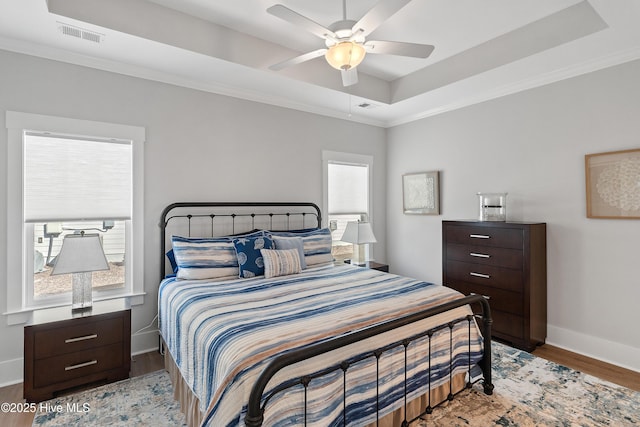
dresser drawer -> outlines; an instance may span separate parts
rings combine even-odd
[[[448,283],[447,286],[457,290],[465,295],[476,294],[482,295],[489,298],[489,302],[491,310],[497,310],[517,315],[522,315],[524,306],[523,303],[523,294],[519,292],[514,292],[501,289],[461,282]]]
[[[523,254],[522,250],[516,249],[510,249],[486,246],[455,244],[451,243],[446,246],[446,252],[445,256],[449,259],[470,263],[484,264],[516,269],[521,269],[523,265]]]
[[[513,228],[496,228],[472,226],[454,226],[448,225],[445,229],[445,238],[448,243],[454,243],[466,245],[495,247],[519,249],[523,249],[523,233],[521,229]]]
[[[492,328],[492,334],[508,340],[516,339],[516,341],[523,339],[524,333],[524,318],[522,317],[496,310],[492,310],[492,317],[493,321]]]
[[[60,327],[54,328],[38,328],[35,333],[35,340],[34,353],[35,359],[40,359],[62,354],[71,353],[124,341],[123,332],[124,320],[122,316],[110,318],[94,321],[86,321],[73,326]]]
[[[444,283],[447,287],[449,282],[466,282],[484,286],[503,289],[518,292],[522,292],[523,288],[523,282],[522,271],[513,269],[504,268],[488,265],[469,263],[451,260],[448,260],[446,264],[446,278],[447,282]]]
[[[36,360],[34,368],[35,376],[34,386],[37,388],[59,383],[92,374],[118,368],[124,366],[122,343],[117,343],[106,346],[78,352],[65,354],[45,359]]]

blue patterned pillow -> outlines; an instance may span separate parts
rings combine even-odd
[[[261,236],[256,237],[245,237],[232,239],[234,245],[238,261],[240,278],[249,278],[257,276],[261,276],[265,274],[264,263],[260,250],[263,249],[270,249],[274,246],[271,237]]]
[[[305,263],[307,267],[326,265],[333,262],[333,257],[331,253],[332,245],[331,231],[327,228],[317,229],[305,232],[268,232],[273,237],[301,237],[303,241]]]
[[[269,278],[273,277],[301,273],[300,256],[297,249],[269,250],[262,249],[261,252],[264,259],[265,271],[265,278]]]

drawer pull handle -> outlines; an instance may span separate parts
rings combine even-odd
[[[479,273],[473,272],[468,273],[472,276],[483,278],[489,279],[490,277],[490,275]]]
[[[486,254],[476,253],[471,252],[473,253],[468,254],[473,257],[486,258],[490,258],[490,255]]]
[[[488,235],[474,234],[470,234],[470,238],[488,239],[491,237]]]
[[[486,295],[480,295],[487,300],[490,300],[491,298],[490,296]],[[475,293],[470,293],[470,295],[478,295]]]
[[[65,343],[72,343],[80,341],[88,340],[97,338],[98,336],[97,334],[94,334],[90,335],[67,339],[66,338]]]
[[[90,361],[74,365],[68,366],[65,367],[65,371],[68,371],[84,367],[93,365],[98,363],[97,360],[92,360]]]

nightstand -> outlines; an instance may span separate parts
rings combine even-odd
[[[357,266],[362,267],[380,271],[385,272],[389,272],[389,267],[387,264],[383,264],[372,261],[368,261],[365,265],[359,265]],[[346,260],[343,262],[347,263],[351,263],[351,260]]]
[[[110,382],[129,378],[131,355],[131,311],[127,302],[120,300],[95,302],[90,311],[72,313],[71,307],[61,307],[34,311],[31,320],[24,329],[24,398],[29,402],[37,402],[53,398],[55,393],[70,388],[97,382]]]

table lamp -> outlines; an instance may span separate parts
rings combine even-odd
[[[365,265],[367,261],[365,253],[365,245],[371,243],[377,242],[372,230],[371,224],[368,222],[352,221],[354,222],[348,222],[343,235],[340,240],[346,242],[353,244],[353,257],[352,264],[359,265]]]
[[[76,311],[88,309],[92,307],[92,271],[109,270],[109,266],[98,234],[86,234],[83,232],[79,234],[70,234],[65,236],[61,250],[58,255],[51,275],[72,274],[72,311]]]

